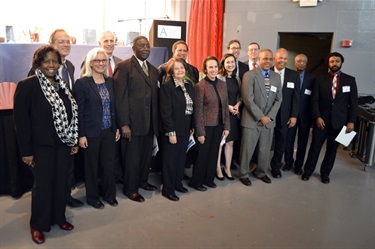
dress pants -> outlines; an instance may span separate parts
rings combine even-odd
[[[214,178],[215,178],[217,162],[220,145],[222,138],[223,128],[224,128],[223,124],[220,124],[216,126],[206,126],[205,129],[206,134],[205,139],[205,143],[201,144],[196,137],[196,142],[195,146],[197,146],[198,153],[196,162],[193,168],[193,172],[192,176],[190,180],[190,186],[195,187],[200,187],[204,184],[209,184],[214,183]]]
[[[312,140],[308,155],[306,162],[304,166],[304,171],[306,175],[311,176],[314,171],[315,171],[316,165],[318,161],[320,152],[325,141],[327,138],[326,152],[323,160],[321,165],[320,172],[321,176],[324,177],[329,176],[334,164],[339,143],[335,141],[335,139],[339,133],[341,129],[334,129],[329,123],[323,130],[317,128],[314,124]]]
[[[298,118],[296,125],[293,127],[288,129],[288,130],[285,149],[285,161],[286,165],[291,166],[293,166],[293,163],[295,168],[299,168],[301,169],[304,163],[304,162],[306,151],[308,140],[310,133],[310,126],[307,126],[303,127]],[[296,159],[294,162],[294,147],[297,131],[298,129],[297,146]]]
[[[163,188],[162,190],[165,195],[175,194],[175,190],[183,187],[182,181],[183,179],[185,169],[186,157],[186,153],[189,137],[190,136],[189,132],[183,136],[177,136],[177,143],[172,145],[169,141],[169,137],[161,134],[162,145],[163,143],[162,158],[162,174]]]
[[[114,199],[116,195],[116,191],[114,174],[115,160],[115,147],[116,149],[115,140],[115,135],[111,128],[109,129],[102,130],[100,135],[96,137],[87,138],[88,143],[88,147],[84,149],[85,165],[85,174],[86,196],[87,201],[90,205],[96,203],[99,199],[99,178],[98,173],[101,169],[101,185],[103,189],[103,199],[108,201]]]
[[[264,127],[250,128],[242,127],[242,135],[240,155],[240,161],[239,178],[245,178],[249,176],[249,168],[250,162],[253,157],[254,152],[256,151],[257,159],[257,168],[255,172],[254,172],[257,177],[262,177],[266,175],[269,167],[270,161],[270,151],[272,143],[273,137],[273,128],[268,128]]]
[[[35,167],[31,169],[34,177],[34,185],[32,190],[31,213],[30,226],[35,229],[45,232],[49,232],[52,225],[66,222],[65,212],[66,206],[66,186],[68,175],[68,168],[73,162],[73,156],[70,154],[71,148],[61,143],[54,146],[47,146],[33,145]]]
[[[280,170],[282,166],[282,158],[284,154],[285,150],[287,134],[289,129],[286,125],[286,127],[282,127],[277,125],[275,128],[274,133],[274,152],[273,156],[271,160],[271,169],[274,170]]]
[[[131,140],[127,139],[122,139],[122,148],[126,149],[125,155],[124,176],[124,180],[123,191],[125,195],[129,195],[134,193],[138,193],[138,189],[142,186],[146,186],[147,184],[150,165],[151,164],[153,144],[154,134],[150,128],[149,133],[144,136],[131,135]]]

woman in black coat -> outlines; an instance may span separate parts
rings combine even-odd
[[[163,149],[162,156],[162,174],[163,184],[162,195],[172,201],[178,201],[179,197],[175,193],[175,191],[185,193],[189,191],[183,186],[182,182],[184,174],[187,148],[190,135],[193,133],[193,110],[194,90],[190,82],[185,79],[185,75],[187,67],[185,60],[181,58],[171,58],[167,64],[166,71],[170,79],[161,85],[160,96],[160,107],[162,126],[162,133],[161,137]]]
[[[115,143],[120,137],[119,132],[116,128],[114,104],[113,82],[112,78],[108,77],[108,57],[103,48],[94,48],[88,52],[85,62],[85,72],[82,78],[78,79],[74,85],[73,92],[78,104],[79,134],[79,145],[83,150],[85,170],[85,182],[87,203],[97,209],[103,209],[104,205],[99,198],[99,180],[98,173],[101,168],[101,182],[103,190],[103,200],[112,206],[117,206],[115,181],[114,177]]]
[[[34,184],[32,192],[32,206],[30,224],[32,240],[39,245],[45,241],[43,232],[49,232],[52,225],[57,224],[63,230],[71,230],[75,227],[66,221],[65,213],[66,203],[66,186],[68,179],[68,168],[73,162],[72,155],[78,152],[78,122],[77,105],[68,87],[58,74],[58,70],[61,63],[61,54],[51,46],[42,46],[35,51],[33,58],[33,68],[36,68],[35,74],[19,82],[14,96],[14,116],[18,142],[23,162],[31,167],[34,178]]]

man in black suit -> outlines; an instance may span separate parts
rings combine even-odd
[[[236,76],[240,77],[241,81],[242,81],[244,73],[245,74],[248,70],[249,72],[249,66],[242,62],[238,60],[241,50],[241,45],[239,41],[237,40],[232,40],[228,42],[227,51],[227,53],[233,54],[236,59],[236,65],[237,69]]]
[[[152,154],[154,135],[158,135],[158,71],[153,65],[146,61],[150,53],[150,45],[148,39],[143,36],[136,36],[133,40],[133,51],[134,55],[129,59],[123,61],[117,64],[113,77],[114,81],[114,90],[115,94],[117,123],[121,129],[122,143],[121,147],[125,155],[124,178],[123,193],[130,199],[137,202],[145,202],[143,196],[139,194],[138,189],[140,188],[151,191],[156,190],[156,187],[148,183],[148,177]]]
[[[355,78],[342,72],[341,69],[344,58],[340,53],[334,52],[328,55],[327,61],[329,72],[323,75],[316,80],[312,94],[312,113],[315,123],[313,129],[313,135],[311,144],[306,162],[304,166],[304,172],[302,176],[302,181],[308,181],[315,169],[321,149],[326,139],[327,140],[326,151],[320,170],[321,180],[325,185],[331,181],[329,177],[335,162],[336,154],[339,143],[335,139],[344,125],[347,125],[346,132],[350,132],[354,130],[354,123],[356,122],[358,110],[358,93]]]
[[[51,34],[49,40],[50,45],[60,52],[62,63],[60,66],[58,71],[60,76],[63,78],[64,82],[68,85],[71,90],[74,83],[74,74],[75,68],[71,61],[67,60],[66,57],[70,54],[71,50],[71,40],[69,36],[64,29],[55,29]],[[71,192],[73,186],[74,180],[74,162],[69,168],[68,176],[68,180],[66,190],[66,204],[71,207],[80,207],[84,205],[83,202],[72,197]],[[31,68],[28,74],[30,76],[35,74],[35,68]]]
[[[299,112],[296,125],[288,130],[286,142],[285,155],[285,165],[283,169],[285,171],[289,171],[294,168],[294,172],[298,175],[302,175],[302,167],[304,162],[307,144],[310,132],[310,128],[312,124],[311,109],[311,96],[313,88],[313,84],[315,83],[315,76],[306,71],[306,67],[308,59],[305,54],[299,54],[295,57],[294,62],[296,70],[299,74],[300,78],[300,91],[299,108]],[[294,145],[297,132],[298,129],[298,137],[296,159],[294,162]]]
[[[283,100],[282,102],[276,118],[276,124],[274,136],[274,154],[271,161],[271,173],[274,178],[281,178],[282,157],[285,151],[286,140],[288,129],[294,127],[297,121],[299,105],[300,80],[298,73],[293,70],[286,68],[288,57],[288,53],[286,49],[281,48],[276,51],[274,58],[274,67],[271,69],[280,75],[282,86],[282,92]]]

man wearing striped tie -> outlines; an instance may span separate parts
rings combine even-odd
[[[339,143],[335,139],[344,125],[347,127],[346,132],[350,132],[354,130],[354,123],[356,122],[358,109],[358,96],[355,78],[342,72],[341,68],[345,58],[338,52],[328,54],[327,61],[329,72],[317,79],[312,92],[312,115],[315,122],[313,129],[313,135],[311,144],[306,162],[304,166],[304,172],[302,176],[302,181],[308,181],[315,169],[319,157],[320,151],[326,139],[327,142],[326,152],[320,168],[321,181],[325,184],[330,183],[330,174],[334,165],[337,150]]]

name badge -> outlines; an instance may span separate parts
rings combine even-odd
[[[294,82],[287,82],[287,88],[294,88]]]
[[[305,89],[304,94],[307,95],[311,95],[312,91],[308,89]]]
[[[271,91],[276,93],[277,89],[277,87],[271,85],[271,90],[270,88]]]
[[[351,90],[350,91],[350,86],[343,86],[342,89],[343,93],[350,92]]]

